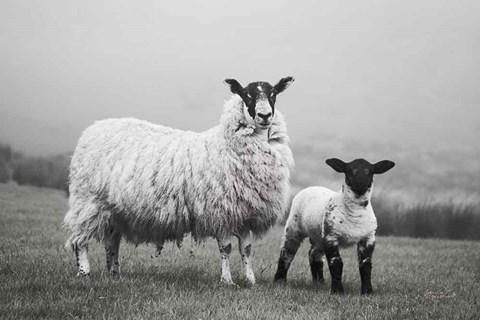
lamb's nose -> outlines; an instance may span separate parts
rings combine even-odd
[[[265,123],[272,114],[270,111],[268,114],[264,114],[260,113],[256,114],[261,118],[262,118]]]

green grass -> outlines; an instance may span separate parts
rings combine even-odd
[[[193,257],[189,253],[189,240],[185,241],[185,248],[180,250],[168,244],[160,257],[155,257],[155,247],[142,245],[137,247],[123,243],[121,247],[122,277],[117,280],[111,279],[105,271],[104,250],[100,244],[91,245],[92,277],[84,279],[76,277],[74,256],[63,248],[66,235],[60,226],[68,204],[62,192],[31,187],[19,187],[13,184],[0,184],[0,319],[36,318],[177,319],[446,319],[478,319],[480,312],[480,242],[469,241],[425,240],[379,236],[374,257],[373,281],[375,293],[367,298],[359,295],[360,286],[354,248],[342,250],[347,278],[345,296],[330,296],[328,284],[316,287],[311,284],[307,255],[307,244],[302,245],[289,273],[289,282],[285,285],[272,284],[282,230],[278,228],[271,231],[265,238],[254,245],[254,266],[258,283],[254,288],[248,288],[243,280],[241,266],[235,243],[232,261],[233,278],[241,285],[239,289],[220,285],[220,261],[215,241],[209,240],[195,248]]]

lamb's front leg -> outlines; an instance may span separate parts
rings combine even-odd
[[[225,237],[227,238],[217,239],[217,240],[222,262],[222,269],[221,282],[231,285],[237,286],[236,285],[232,280],[230,269],[229,261],[229,257],[231,252],[232,247],[231,242],[231,237]]]
[[[246,233],[238,235],[239,245],[239,249],[242,260],[245,270],[245,275],[247,280],[251,285],[255,285],[255,278],[252,265],[251,258],[251,246],[252,240],[250,232]]]
[[[338,241],[332,239],[326,238],[324,241],[324,249],[328,264],[331,276],[331,292],[336,293],[343,294],[344,290],[342,282],[343,262],[340,256],[339,251],[339,246]]]
[[[369,239],[364,239],[359,242],[357,248],[359,267],[360,274],[361,278],[361,294],[372,294],[373,290],[371,282],[372,257],[375,245],[375,238],[370,237]]]

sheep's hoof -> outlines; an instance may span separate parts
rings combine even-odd
[[[240,286],[235,283],[230,279],[221,278],[220,282],[225,285],[237,288],[240,288],[238,287]]]
[[[90,277],[90,273],[86,273],[82,271],[80,271],[75,275],[78,277]]]
[[[254,287],[256,285],[256,281],[254,280],[246,279],[246,285],[249,287]]]
[[[111,266],[109,270],[109,274],[110,274],[112,278],[117,279],[120,277],[120,264],[117,262]]]

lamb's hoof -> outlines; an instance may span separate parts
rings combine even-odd
[[[286,275],[282,275],[276,274],[274,278],[274,282],[279,283],[286,283],[287,279],[286,280]]]
[[[362,286],[361,293],[363,295],[370,295],[374,292],[373,291],[372,287],[368,287],[364,288]]]
[[[325,279],[323,278],[319,278],[321,279],[313,279],[313,284],[316,285],[320,286],[325,284]]]
[[[338,291],[331,290],[331,294],[334,295],[344,295],[344,291],[342,290],[343,291],[337,290]]]
[[[90,272],[86,273],[82,271],[80,271],[75,275],[78,277],[90,277],[90,273],[88,273]]]
[[[336,295],[342,295],[344,294],[344,290],[343,287],[338,287],[332,286],[331,290],[331,294]]]

